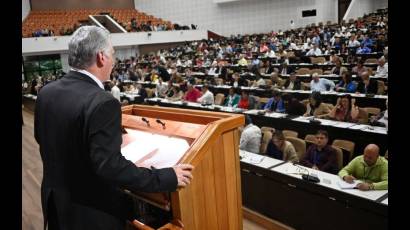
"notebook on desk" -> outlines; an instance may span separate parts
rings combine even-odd
[[[338,186],[342,189],[355,189],[359,183],[362,183],[358,180],[356,180],[352,183],[351,184],[346,182],[342,180],[341,180],[337,182]]]

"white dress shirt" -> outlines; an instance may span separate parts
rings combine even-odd
[[[201,97],[197,99],[197,103],[198,102],[202,104],[214,104],[214,97],[213,93],[208,90],[201,96]]]
[[[252,124],[248,124],[244,129],[242,132],[240,140],[240,149],[243,150],[254,153],[258,153],[260,152],[261,138],[262,135],[259,127]]]

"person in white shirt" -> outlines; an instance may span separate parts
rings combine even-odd
[[[317,56],[322,55],[322,51],[319,49],[317,44],[315,42],[314,45],[312,49],[307,52],[306,56]]]
[[[378,64],[377,69],[375,74],[375,77],[383,77],[387,78],[388,76],[388,63],[384,60],[386,59],[382,57],[382,59],[381,57],[378,61],[379,66]]]
[[[218,71],[217,63],[215,62],[211,65],[213,66],[209,69],[208,74],[209,75],[218,75],[217,71]]]
[[[348,47],[350,48],[354,47],[358,47],[360,46],[360,42],[356,40],[355,36],[353,36],[355,35],[351,36],[349,41],[348,43]]]
[[[113,87],[111,89],[111,93],[115,99],[116,98],[121,104],[120,93],[120,89],[118,87],[116,82],[115,81],[111,84],[113,84]]]
[[[327,91],[333,91],[333,90],[335,87],[335,83],[332,81],[325,78],[319,78],[319,75],[316,73],[315,72],[312,76],[312,80],[310,83],[310,87],[312,91],[320,91],[318,92]]]
[[[268,50],[265,55],[270,58],[272,58],[276,57],[275,52],[270,48],[268,48]]]
[[[245,115],[245,126],[242,131],[240,140],[240,144],[239,149],[254,153],[259,153],[260,151],[261,140],[262,134],[260,128],[257,126],[252,124],[252,121],[249,115]]]
[[[202,90],[202,96],[199,98],[197,100],[198,103],[205,104],[209,105],[214,104],[214,96],[212,92],[208,90],[208,85],[203,85]]]
[[[155,93],[156,97],[165,98],[168,88],[168,86],[167,85],[163,83],[163,81],[161,77],[159,77],[158,80],[158,82],[156,86]]]

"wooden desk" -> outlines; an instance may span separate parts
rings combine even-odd
[[[321,182],[317,184],[312,183],[301,179],[301,175],[289,174],[293,170],[293,164],[277,160],[279,162],[271,167],[267,167],[257,162],[252,162],[248,159],[252,157],[252,153],[241,151],[241,174],[243,198],[243,205],[252,210],[297,229],[310,230],[323,230],[370,229],[383,230],[387,229],[388,219],[388,205],[381,202],[387,197],[387,190],[381,191],[370,191],[364,192],[356,189],[352,190],[343,190],[338,187],[336,183],[340,178],[335,175],[299,166],[317,174]],[[325,179],[330,181],[330,184],[324,182]],[[270,158],[266,156],[263,158]]]

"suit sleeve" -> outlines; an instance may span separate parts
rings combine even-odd
[[[90,117],[89,132],[89,150],[91,163],[96,174],[109,182],[128,189],[137,191],[150,192],[175,191],[177,184],[176,174],[172,168],[156,169],[151,170],[146,168],[139,168],[132,162],[124,158],[120,152],[122,140],[121,125],[121,111],[119,102],[113,98],[101,103],[95,108]]]

